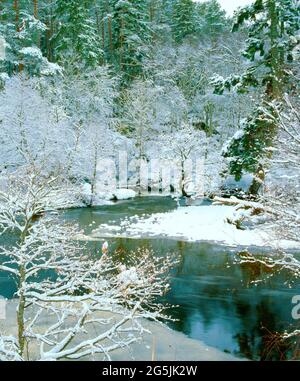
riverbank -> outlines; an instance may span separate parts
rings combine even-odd
[[[124,218],[120,223],[116,224],[110,223],[102,224],[95,228],[88,237],[78,237],[82,239],[93,239],[105,237],[132,238],[140,239],[145,237],[150,238],[157,238],[166,237],[191,242],[196,242],[203,241],[220,243],[232,247],[243,246],[274,247],[274,245],[287,249],[297,248],[298,244],[294,242],[282,240],[277,240],[268,232],[263,229],[262,226],[251,228],[239,229],[229,221],[236,220],[240,213],[234,206],[216,205],[204,205],[196,206],[180,207],[172,211],[161,213],[154,213],[149,216],[133,216]]]
[[[191,339],[181,333],[172,330],[165,326],[166,325],[144,320],[144,327],[152,333],[145,333],[142,340],[125,349],[120,349],[110,354],[113,361],[149,361],[153,360],[160,361],[238,361],[242,359],[214,348],[206,345],[200,341]],[[16,323],[16,300],[7,301],[6,312],[6,320],[0,320],[0,332],[6,336],[12,335],[16,335],[17,330]],[[33,361],[37,355],[37,344],[30,346],[30,357]],[[93,357],[86,357],[82,359],[87,361],[92,360],[102,360],[101,356],[96,355]],[[37,327],[40,329],[46,329],[48,320],[44,317],[42,326]],[[108,318],[104,313],[103,318]]]

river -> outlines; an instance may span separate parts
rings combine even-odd
[[[290,275],[283,272],[272,274],[261,266],[236,264],[235,258],[241,248],[234,248],[212,243],[193,243],[164,238],[154,239],[108,238],[110,253],[117,252],[120,257],[126,257],[126,253],[140,247],[152,248],[157,255],[163,256],[169,253],[174,253],[179,261],[171,275],[171,290],[164,298],[164,302],[179,306],[168,312],[178,321],[168,323],[172,328],[208,345],[243,358],[259,360],[270,359],[291,359],[294,351],[282,346],[271,349],[269,332],[280,332],[291,327],[296,327],[297,322],[292,319],[291,313],[293,306],[291,300],[294,295],[300,294],[300,284],[289,285]],[[61,212],[61,219],[79,224],[87,236],[99,225],[105,223],[116,224],[125,217],[169,211],[177,207],[176,202],[169,197],[145,197],[98,207],[73,209]],[[0,279],[0,294],[11,298],[15,290],[14,284],[4,275]],[[88,244],[94,255],[100,255],[101,239]]]

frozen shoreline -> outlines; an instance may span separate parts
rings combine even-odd
[[[114,237],[142,238],[146,237],[153,238],[159,238],[164,237],[193,242],[203,241],[220,243],[229,246],[245,246],[274,247],[275,245],[289,249],[298,247],[296,243],[288,241],[281,241],[275,242],[274,238],[265,231],[259,228],[240,230],[234,225],[227,222],[236,218],[239,213],[234,206],[216,205],[209,206],[200,206],[180,207],[174,211],[163,213],[158,213],[145,217],[141,217],[135,216],[123,219],[119,225],[103,224],[94,229],[90,236],[80,238],[92,240],[103,237]]]
[[[217,349],[206,345],[200,341],[192,339],[181,333],[173,330],[162,324],[157,323],[145,320],[144,327],[151,331],[151,334],[145,333],[143,340],[134,344],[130,348],[120,349],[110,354],[113,361],[150,361],[154,358],[158,361],[243,361],[244,359],[228,354]],[[16,301],[7,301],[6,316],[6,320],[0,320],[0,332],[7,336],[12,334],[16,335]],[[100,360],[99,355],[94,358],[82,358],[86,361],[93,360]],[[38,348],[32,346],[32,357]]]

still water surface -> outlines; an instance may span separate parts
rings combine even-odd
[[[207,243],[189,243],[165,238],[157,239],[139,239],[109,238],[109,244],[110,252],[117,250],[120,256],[125,257],[127,253],[139,247],[151,248],[158,255],[163,256],[173,252],[177,257],[179,262],[172,272],[171,285],[171,290],[164,299],[167,303],[179,306],[170,311],[172,316],[179,320],[168,324],[173,328],[184,333],[190,337],[204,342],[209,345],[244,358],[253,359],[279,359],[292,358],[294,350],[287,350],[281,347],[270,351],[270,343],[269,332],[281,332],[291,326],[296,327],[298,323],[291,318],[292,305],[291,300],[293,296],[300,293],[300,285],[296,283],[289,287],[289,273],[269,274],[263,267],[236,264],[234,260],[239,249],[228,248],[219,244]],[[176,202],[170,198],[154,197],[145,197],[131,201],[125,201],[111,205],[94,208],[84,208],[68,210],[61,213],[61,219],[76,223],[89,235],[99,224],[106,223],[116,224],[125,217],[168,211],[176,208]],[[0,294],[9,297],[13,297],[15,286],[12,281],[3,274],[0,274]],[[89,242],[89,247],[95,255],[99,255],[102,240]],[[264,282],[255,283],[259,279]]]

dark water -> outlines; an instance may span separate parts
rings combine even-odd
[[[238,356],[250,359],[291,359],[294,353],[294,348],[278,347],[271,349],[270,344],[270,333],[281,332],[292,327],[296,327],[297,322],[292,319],[291,312],[293,307],[291,300],[294,295],[300,294],[300,284],[289,285],[290,275],[282,272],[278,274],[267,273],[262,266],[246,265],[241,265],[234,263],[238,249],[227,248],[221,245],[202,243],[189,243],[168,239],[145,239],[141,240],[113,238],[108,240],[111,253],[115,250],[124,255],[129,251],[142,247],[152,248],[158,255],[165,255],[169,253],[175,253],[180,262],[172,272],[171,290],[165,298],[166,302],[180,306],[171,310],[171,315],[179,321],[170,323],[171,327],[207,344]],[[76,209],[63,212],[62,217],[68,221],[78,223],[88,235],[97,225],[114,221],[116,223],[126,216],[138,215],[171,210],[176,207],[176,203],[170,198],[147,197],[139,200],[123,202],[114,205],[95,208]],[[9,280],[2,277],[0,281],[0,293],[10,296],[14,290],[14,286]],[[100,252],[101,242],[89,242],[90,249],[96,254]],[[264,280],[256,285],[253,281]]]

